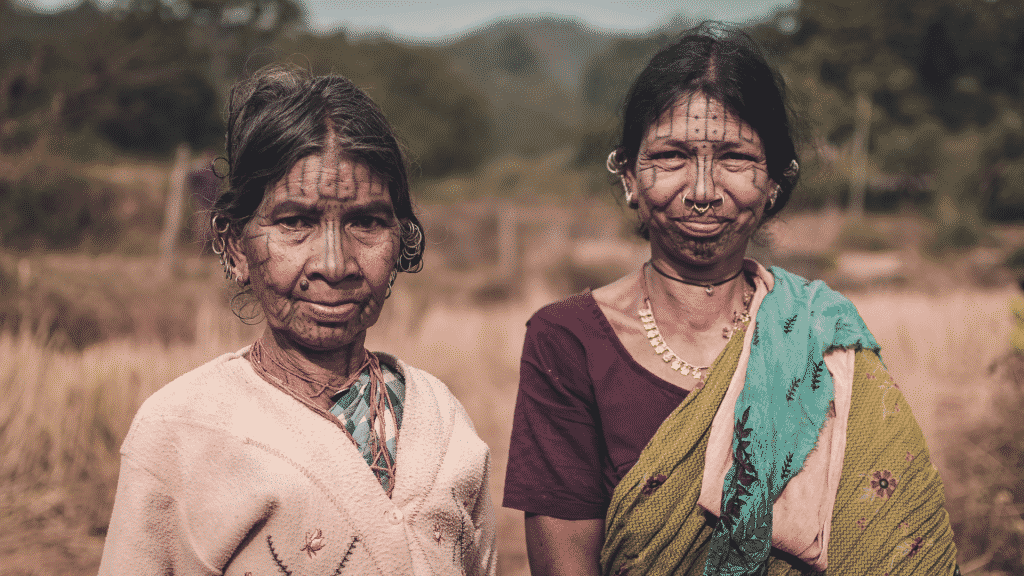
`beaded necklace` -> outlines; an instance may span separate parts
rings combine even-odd
[[[695,366],[685,361],[672,351],[661,334],[654,317],[653,310],[651,306],[646,277],[646,271],[642,269],[643,306],[638,313],[647,337],[656,354],[674,370],[684,375],[691,375],[697,382],[698,389],[703,387],[709,366]],[[749,309],[753,294],[748,285],[744,288],[743,301],[743,312],[733,310],[733,321],[731,327],[724,327],[722,333],[723,338],[727,340],[731,338],[736,331],[744,331],[751,320]]]

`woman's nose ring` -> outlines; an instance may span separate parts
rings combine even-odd
[[[724,196],[720,191],[717,195],[717,198],[707,203],[698,203],[692,199],[688,200],[687,197],[691,191],[687,191],[682,198],[684,209],[687,205],[688,201],[698,215],[702,215],[710,209],[714,205],[720,205],[724,204]]]

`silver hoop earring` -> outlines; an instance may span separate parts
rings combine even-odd
[[[720,191],[716,198],[710,202],[702,204],[699,204],[691,199],[690,201],[694,210],[698,215],[702,215],[710,209],[714,204],[724,204],[724,196]],[[682,199],[684,210],[686,207],[687,197],[691,191],[689,189],[684,195]]]
[[[778,184],[773,189],[768,198],[768,202],[765,210],[771,210],[774,206],[781,188]]]
[[[793,159],[784,171],[783,176],[792,181],[799,173],[800,167],[796,159]]]
[[[634,206],[635,200],[631,190],[626,182],[624,176],[620,176],[620,182],[623,188],[625,197],[626,204],[629,206]]]
[[[395,282],[398,274],[397,266],[391,270],[390,276],[385,294],[385,299],[389,298],[392,293],[392,289]]]
[[[211,242],[211,249],[214,254],[218,256],[219,261],[225,274],[225,279],[231,279],[231,273],[229,261],[224,240],[219,236],[215,236]]]
[[[621,175],[621,163],[618,158],[619,150],[615,149],[610,152],[606,159],[606,168],[611,174]]]
[[[226,279],[232,279],[232,269],[233,263],[228,253],[224,236],[228,231],[230,227],[229,223],[225,222],[223,226],[219,225],[219,217],[215,215],[211,217],[211,228],[213,232],[213,238],[211,241],[211,249],[214,254],[218,256]]]
[[[624,191],[626,205],[633,206],[635,202],[634,196],[625,179],[623,163],[619,158],[619,154],[620,150],[617,149],[610,152],[606,160],[606,169],[611,173],[619,176],[620,182]]]
[[[409,221],[403,221],[400,226],[401,232],[401,246],[399,259],[396,266],[399,271],[408,272],[418,272],[422,267],[422,259],[416,260],[421,257],[424,236],[421,229],[415,222]],[[415,265],[411,264],[416,261]]]

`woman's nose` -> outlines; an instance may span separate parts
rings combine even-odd
[[[695,203],[702,204],[706,204],[711,202],[716,199],[715,188],[712,172],[712,160],[703,155],[697,156],[695,179],[693,183],[694,189],[692,198]]]
[[[320,275],[328,284],[336,284],[350,277],[359,276],[359,267],[351,245],[351,240],[347,238],[339,224],[327,223],[322,234],[314,248],[315,252],[310,263],[310,275]]]

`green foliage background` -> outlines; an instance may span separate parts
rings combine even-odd
[[[88,1],[61,13],[40,15],[0,0],[0,161],[5,163],[0,199],[6,225],[0,237],[6,245],[78,246],[95,232],[75,230],[58,239],[28,222],[49,200],[52,179],[32,180],[32,165],[47,164],[77,182],[83,165],[116,161],[166,162],[182,141],[196,151],[221,152],[224,102],[232,83],[267,63],[289,61],[319,73],[343,73],[377,99],[408,145],[416,185],[434,200],[445,200],[438,183],[461,178],[460,196],[606,193],[603,160],[615,140],[619,108],[630,81],[655,51],[694,23],[680,18],[665,28],[634,36],[593,29],[577,21],[557,18],[520,18],[493,23],[461,36],[430,43],[411,43],[384,36],[354,36],[342,29],[327,36],[311,32],[298,0],[119,0],[105,10]],[[1024,219],[1024,0],[805,0],[745,27],[764,46],[785,77],[802,129],[803,180],[794,208],[847,203],[856,94],[866,94],[871,102],[867,210],[921,210],[941,229],[956,231],[992,220]],[[559,189],[564,179],[553,179],[549,190],[527,190],[516,184],[532,166],[564,160],[559,169],[580,174],[574,189]],[[511,160],[523,168],[492,186],[480,176]],[[86,178],[82,186],[69,186],[67,194],[91,194],[97,185]],[[107,217],[99,213],[72,220],[89,229]],[[103,203],[88,202],[88,210],[102,211]]]

